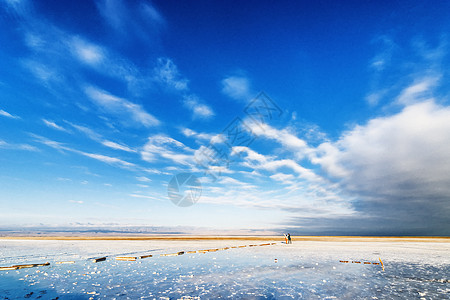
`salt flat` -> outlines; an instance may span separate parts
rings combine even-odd
[[[219,239],[149,240],[32,240],[0,239],[0,266],[35,263],[50,262],[50,266],[6,271],[0,271],[0,299],[56,299],[155,299],[224,298],[247,299],[395,299],[450,299],[450,244],[449,240],[404,241],[400,239],[373,239],[367,240],[349,239],[342,241],[294,240],[294,244],[286,245],[278,238],[275,245],[222,249],[227,247],[266,244],[268,239],[254,240]],[[197,253],[187,253],[177,256],[160,256],[162,254],[221,248],[215,252]],[[114,257],[121,256],[137,257],[142,255],[153,255],[153,257],[131,261],[117,261]],[[89,259],[107,256],[106,261],[94,263]],[[385,269],[372,263],[379,263],[379,257],[383,261]],[[75,263],[65,264],[55,264],[68,261]]]

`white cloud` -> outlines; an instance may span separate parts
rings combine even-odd
[[[73,180],[69,178],[59,177],[56,179],[59,181],[67,182],[71,182]]]
[[[338,148],[330,142],[324,142],[318,146],[314,152],[309,157],[312,163],[320,165],[328,174],[334,177],[344,177],[348,175],[349,171],[339,164],[339,157],[341,154]]]
[[[273,172],[279,170],[277,169],[286,168],[290,169],[298,175],[298,178],[304,179],[310,181],[319,182],[323,182],[322,178],[314,173],[313,171],[302,166],[296,162],[290,159],[277,159],[273,156],[265,156],[247,147],[233,147],[232,155],[237,155],[243,153],[247,155],[244,157],[245,163],[244,165],[250,168],[258,170],[264,170]]]
[[[102,141],[102,143],[103,145],[113,149],[120,150],[128,152],[132,152],[133,153],[138,151],[133,149],[125,145],[110,141],[106,140]]]
[[[33,134],[29,134],[36,139],[36,141],[48,146],[57,150],[70,152],[78,154],[87,157],[112,165],[116,165],[120,167],[128,169],[134,168],[137,166],[134,164],[126,161],[119,158],[107,156],[102,154],[90,153],[78,150],[64,145],[63,143],[57,142],[41,136]]]
[[[96,2],[98,10],[108,25],[109,25],[119,33],[123,34],[136,36],[142,39],[146,40],[146,38],[156,27],[165,23],[164,17],[161,14],[151,3],[145,2],[131,3],[133,2],[118,0],[101,0]]]
[[[77,200],[69,200],[70,203],[83,204],[84,202],[85,201]]]
[[[219,181],[219,184],[226,185],[226,188],[234,186],[236,189],[236,185],[239,189],[247,190],[251,189],[256,190],[257,188],[257,186],[244,181],[237,180],[231,177],[223,176],[222,176]]]
[[[223,137],[219,134],[200,133],[193,130],[189,128],[181,128],[181,132],[182,132],[184,136],[199,139],[197,140],[208,141],[212,143],[217,143],[223,141],[224,141]]]
[[[241,153],[245,153],[246,155],[246,159],[252,161],[254,161],[260,163],[265,163],[269,160],[271,160],[275,157],[269,156],[265,156],[247,147],[241,146],[234,146],[232,150],[232,154],[235,155],[240,155]]]
[[[39,149],[31,145],[27,144],[19,144],[9,143],[2,140],[0,140],[0,149],[8,149],[15,150],[34,151],[39,151]]]
[[[368,103],[368,104],[373,106],[378,104],[383,97],[385,96],[388,91],[389,90],[384,89],[383,90],[373,91],[366,96],[365,99]]]
[[[272,127],[268,124],[251,122],[248,118],[246,121],[247,126],[250,128],[251,132],[259,137],[264,137],[275,141],[279,143],[285,148],[282,149],[290,151],[299,159],[303,158],[312,151],[308,145],[305,141],[297,137],[290,129],[286,128],[280,130]]]
[[[0,109],[0,116],[3,116],[9,118],[16,119],[20,119],[20,117],[13,115],[5,111]]]
[[[63,76],[59,73],[57,69],[50,65],[42,63],[38,61],[30,60],[24,60],[23,64],[36,78],[44,82],[44,83],[53,82],[59,82],[61,81]]]
[[[214,114],[213,110],[208,106],[200,102],[200,101],[197,96],[191,95],[190,96],[186,96],[184,99],[184,105],[188,108],[193,112],[193,118],[203,118],[205,119],[210,118],[215,115]]]
[[[144,176],[139,176],[141,177],[136,177],[137,180],[143,182],[151,182],[151,179],[148,178]]]
[[[104,60],[104,51],[101,47],[88,42],[84,40],[79,37],[76,37],[72,39],[70,47],[72,48],[75,55],[80,61],[89,65],[97,65]]]
[[[136,198],[140,198],[152,200],[162,201],[161,199],[156,197],[145,195],[134,193],[135,194],[131,194],[128,196]]]
[[[104,0],[102,1],[97,1],[96,3],[99,10],[101,14],[108,24],[114,28],[114,29],[119,30],[124,26],[126,7],[122,0]]]
[[[126,121],[132,119],[134,124],[137,124],[146,127],[154,126],[160,123],[157,119],[150,114],[145,111],[141,106],[133,103],[125,99],[112,95],[105,91],[94,87],[90,86],[85,88],[85,92],[92,101],[98,106],[104,110],[112,114],[121,118],[123,122],[129,123]]]
[[[43,123],[47,126],[49,127],[57,130],[66,132],[67,130],[61,126],[56,124],[55,122],[49,120],[43,119],[42,118]]]
[[[390,36],[382,35],[375,38],[371,43],[376,44],[377,48],[382,50],[371,60],[370,65],[371,68],[378,72],[380,72],[387,68],[391,62],[392,57],[397,46]]]
[[[115,165],[119,165],[117,166],[128,168],[135,167],[135,165],[133,164],[118,158],[107,156],[99,154],[90,153],[79,151],[71,150],[84,156],[92,158],[108,164]]]
[[[367,180],[371,182],[376,179],[386,178],[395,179],[394,182],[384,182],[383,187],[390,186],[395,182],[409,179],[428,177],[431,182],[450,180],[450,176],[447,171],[450,166],[450,151],[447,151],[446,145],[450,145],[450,108],[440,106],[431,101],[409,105],[398,114],[387,117],[373,119],[363,126],[358,126],[346,133],[335,144],[325,143],[328,150],[323,152],[323,156],[318,156],[319,160],[314,162],[321,164],[333,175],[339,177],[348,176],[355,181]],[[328,165],[339,166],[348,172],[337,172]],[[368,183],[367,187],[373,185]]]
[[[102,136],[91,129],[87,127],[71,123],[72,122],[66,122],[74,128],[83,133],[93,140],[98,141],[102,139]]]
[[[412,84],[405,88],[401,93],[397,99],[396,102],[403,105],[407,105],[419,102],[428,99],[432,98],[432,89],[438,85],[440,78],[439,76],[427,76],[418,80],[417,80]]]
[[[279,173],[277,173],[270,176],[272,179],[280,182],[284,184],[291,185],[294,183],[295,177],[291,174]]]
[[[142,159],[149,162],[154,162],[162,158],[167,159],[176,163],[189,166],[193,164],[193,150],[182,143],[176,140],[165,135],[156,135],[148,138],[148,142],[143,146],[141,153]]]
[[[279,188],[275,189],[271,188],[272,184],[266,183],[269,188],[262,186],[255,186],[242,181],[234,180],[229,177],[225,177],[219,181],[217,186],[210,184],[204,187],[204,195],[201,199],[202,203],[237,206],[244,208],[257,209],[254,214],[263,213],[264,210],[270,214],[265,217],[267,223],[272,219],[286,218],[286,212],[290,212],[297,216],[313,217],[336,216],[340,216],[351,215],[353,211],[347,204],[338,202],[331,199],[328,201],[316,201],[314,195],[310,195],[301,190],[291,195],[285,193]]]
[[[154,70],[155,76],[155,80],[159,82],[172,89],[179,91],[186,91],[188,88],[188,79],[182,78],[179,72],[177,67],[171,59],[167,58],[159,58],[157,61],[157,65]]]
[[[57,150],[64,151],[71,151],[72,149],[66,146],[62,143],[55,141],[49,139],[35,134],[30,134],[31,137],[35,138],[36,141],[47,146]]]
[[[222,80],[222,92],[226,95],[234,99],[239,100],[244,100],[248,101],[251,97],[250,85],[249,80],[245,77],[235,76],[231,76]]]
[[[133,153],[137,152],[137,150],[133,149],[126,145],[108,140],[104,139],[101,135],[89,128],[84,126],[71,123],[66,121],[66,122],[74,128],[88,136],[91,139],[100,143],[105,146],[116,150],[120,150],[128,152]]]
[[[70,52],[77,61],[89,66],[96,71],[106,76],[110,76],[122,81],[126,82],[130,91],[134,92],[145,79],[140,73],[136,66],[125,58],[117,54],[105,47],[88,41],[79,35],[72,38],[60,37],[64,46],[62,50]],[[73,62],[69,62],[69,57],[63,56],[63,59],[68,60],[69,64],[74,65]],[[80,67],[76,64],[72,69],[77,69]],[[64,72],[71,72],[67,68]]]
[[[163,24],[165,21],[163,17],[159,11],[153,6],[149,3],[141,2],[140,9],[141,12],[144,20],[146,21],[150,21],[152,23],[148,24],[152,26],[156,23],[157,24]]]
[[[162,172],[162,171],[158,169],[144,168],[142,170],[150,174],[156,174],[161,175],[159,174],[171,175],[168,173]]]
[[[84,67],[88,66],[101,74],[126,83],[130,92],[138,94],[144,89],[146,89],[148,78],[139,72],[139,68],[127,59],[109,48],[103,45],[92,42],[82,35],[74,35],[70,32],[64,30],[42,18],[42,16],[33,14],[34,9],[30,9],[27,14],[27,17],[22,20],[23,24],[23,31],[24,39],[26,44],[32,52],[29,59],[23,59],[23,65],[32,72],[34,76],[41,80],[52,93],[64,94],[67,99],[69,92],[77,96],[74,87],[83,84],[80,79],[85,78],[84,73]]]
[[[333,143],[325,143],[318,147],[316,157],[312,156],[312,162],[320,164],[327,173],[336,178],[343,189],[359,199],[358,207],[361,214],[369,214],[377,220],[385,220],[386,224],[397,230],[411,230],[417,226],[443,232],[442,224],[448,224],[450,214],[450,152],[447,148],[450,144],[450,107],[440,106],[431,100],[406,106],[401,112],[390,116],[372,119],[367,124],[358,126],[344,133],[339,140]]]
[[[197,135],[197,131],[196,133],[195,131],[188,128],[182,128],[181,131],[186,137],[190,137],[195,136]]]

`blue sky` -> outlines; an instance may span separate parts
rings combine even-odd
[[[380,1],[369,3],[358,1],[271,2],[267,1],[198,1],[191,3],[172,1],[45,1],[1,0],[0,5],[0,223],[1,228],[113,228],[194,233],[269,233],[409,235],[450,235],[450,166],[449,3],[441,0],[430,5],[421,1]],[[202,194],[195,206],[177,207],[168,198],[167,185],[175,174],[192,172],[202,184]],[[263,104],[272,104],[273,115],[261,114],[258,119],[248,113]],[[207,156],[212,148],[221,152],[220,160]],[[258,96],[262,91],[270,100]]]

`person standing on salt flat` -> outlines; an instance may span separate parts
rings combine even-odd
[[[288,244],[292,244],[292,242],[290,234],[288,233],[287,237],[288,241]]]
[[[288,244],[288,239],[286,234],[283,234],[285,238],[285,244]]]

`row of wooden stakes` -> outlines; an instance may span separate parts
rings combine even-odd
[[[202,253],[213,252],[230,249],[238,248],[261,246],[273,245],[277,243],[263,243],[265,244],[235,246],[229,247],[208,249],[204,250],[182,251],[174,253],[160,254],[160,256],[177,256],[185,254],[194,253]],[[44,263],[36,264],[30,264],[16,265],[5,267],[0,267],[0,271],[17,270],[17,269],[30,268],[42,266],[48,266],[51,264],[48,262]],[[153,255],[144,255],[135,257],[129,256],[119,256],[115,257],[116,260],[121,261],[135,261],[138,259],[143,259],[153,257]],[[106,261],[107,257],[105,256],[104,257],[94,258],[90,260],[95,263]],[[56,262],[56,264],[72,264],[76,261],[59,261],[61,262]]]
[[[0,270],[6,271],[11,270],[15,270],[19,269],[30,268],[42,266],[48,266],[51,264],[48,262],[44,263],[36,264],[28,264],[16,265],[5,267],[0,267]]]
[[[249,245],[235,246],[219,248],[208,249],[202,250],[182,251],[174,253],[160,254],[160,256],[177,256],[185,254],[200,253],[214,252],[219,251],[237,248],[238,248],[261,246],[275,245],[277,243],[263,243],[265,244],[261,244],[255,245],[256,244]],[[146,255],[142,256],[133,257],[129,256],[119,256],[115,258],[116,260],[123,261],[135,261],[138,259],[142,259],[151,257],[154,255]],[[99,260],[94,258],[93,262],[99,262]],[[99,259],[104,259],[100,261],[106,260],[106,257],[105,257]]]
[[[362,261],[364,262],[358,261],[353,261],[341,260],[338,262],[345,263],[350,263],[361,264],[370,265],[368,264],[377,265],[381,265],[383,272],[384,270],[384,265],[381,259],[382,258],[379,258],[379,262],[372,262]]]

